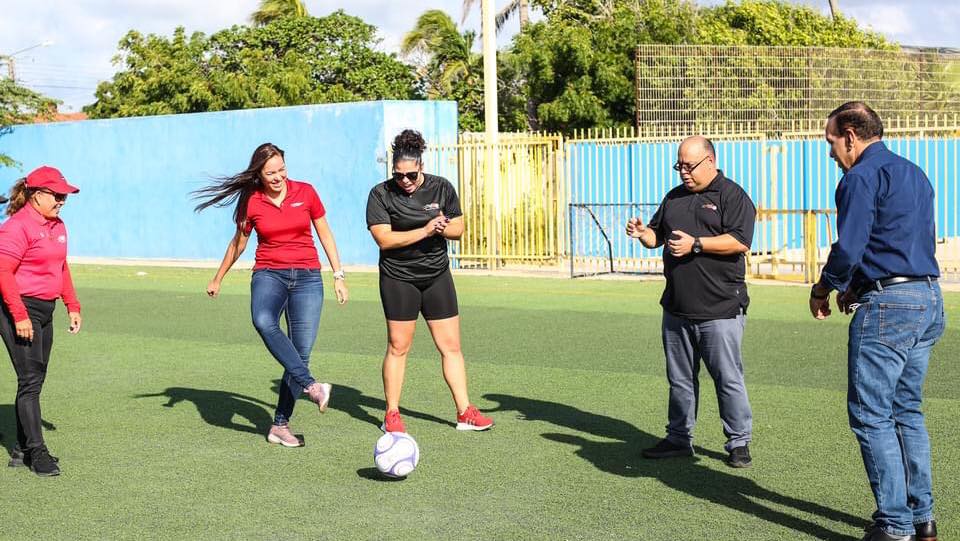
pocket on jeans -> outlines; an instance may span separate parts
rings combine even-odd
[[[894,349],[902,350],[913,347],[917,344],[920,325],[924,318],[925,307],[921,305],[886,303],[880,302],[878,306],[879,318],[879,342]]]

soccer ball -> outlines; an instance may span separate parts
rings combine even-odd
[[[420,452],[416,441],[407,433],[389,432],[381,436],[376,443],[374,451],[375,465],[380,472],[389,477],[396,478],[401,478],[406,476],[414,470],[418,463]]]

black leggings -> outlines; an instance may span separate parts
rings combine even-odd
[[[29,317],[32,322],[34,334],[32,342],[17,338],[13,317],[5,306],[0,317],[0,334],[11,358],[17,376],[18,384],[16,399],[16,417],[17,441],[20,448],[26,452],[45,446],[41,426],[41,415],[39,397],[45,378],[54,336],[53,319],[55,301],[23,296],[22,300],[27,309]]]

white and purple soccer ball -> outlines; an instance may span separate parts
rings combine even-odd
[[[396,478],[405,477],[415,469],[419,461],[420,452],[416,442],[408,433],[388,432],[381,436],[376,443],[374,451],[375,465],[380,472],[389,477]]]

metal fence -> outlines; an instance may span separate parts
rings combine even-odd
[[[721,169],[744,188],[757,205],[758,213],[752,249],[747,262],[751,276],[810,282],[816,279],[836,234],[834,191],[842,172],[829,157],[822,129],[782,134],[773,140],[760,133],[753,133],[741,126],[741,132],[729,131],[713,136]],[[653,206],[679,181],[671,168],[682,135],[642,136],[588,132],[566,142],[567,176],[570,183],[571,218],[590,209],[599,216],[612,214],[614,208]],[[904,122],[891,121],[884,140],[891,150],[917,163],[926,171],[935,188],[938,253],[941,269],[948,278],[960,278],[960,225],[958,219],[960,140],[960,123],[952,116],[931,119],[917,127],[903,128]],[[644,250],[622,233],[622,224],[610,224],[608,261],[601,256],[607,249],[607,238],[592,230],[588,220],[581,219],[570,231],[571,275],[613,272],[657,272],[660,268],[660,250]]]
[[[558,267],[564,255],[566,243],[565,213],[567,196],[563,165],[563,143],[560,135],[530,134],[501,134],[499,145],[485,144],[481,134],[462,134],[459,144],[429,147],[424,157],[424,169],[447,178],[457,186],[465,221],[465,231],[460,243],[451,243],[450,257],[457,268],[474,268],[497,269],[506,266]]]
[[[613,272],[654,273],[662,271],[662,251],[646,249],[623,233],[624,223],[634,215],[648,220],[664,196],[679,181],[672,167],[680,141],[691,132],[684,127],[658,126],[643,129],[580,131],[568,140],[558,135],[530,134],[503,134],[496,148],[484,143],[480,135],[464,134],[458,144],[430,147],[424,157],[426,170],[449,178],[458,188],[467,225],[460,243],[451,243],[451,257],[456,267],[491,269],[546,269],[578,276]],[[772,139],[756,124],[713,124],[704,129],[716,146],[718,163],[725,174],[743,187],[755,202],[758,212],[752,249],[747,261],[750,276],[810,282],[816,279],[836,234],[834,191],[842,173],[829,157],[820,120],[816,129],[787,132]],[[888,121],[884,140],[891,150],[917,163],[925,170],[936,190],[937,256],[945,277],[960,280],[960,118],[956,114]]]
[[[641,45],[636,49],[636,126],[663,125],[687,127],[700,131],[704,125],[721,122],[752,122],[767,134],[796,131],[810,124],[819,125],[831,110],[852,97],[868,102],[884,118],[911,118],[925,114],[937,114],[960,111],[960,54],[942,50],[891,50],[795,47],[685,45]]]

